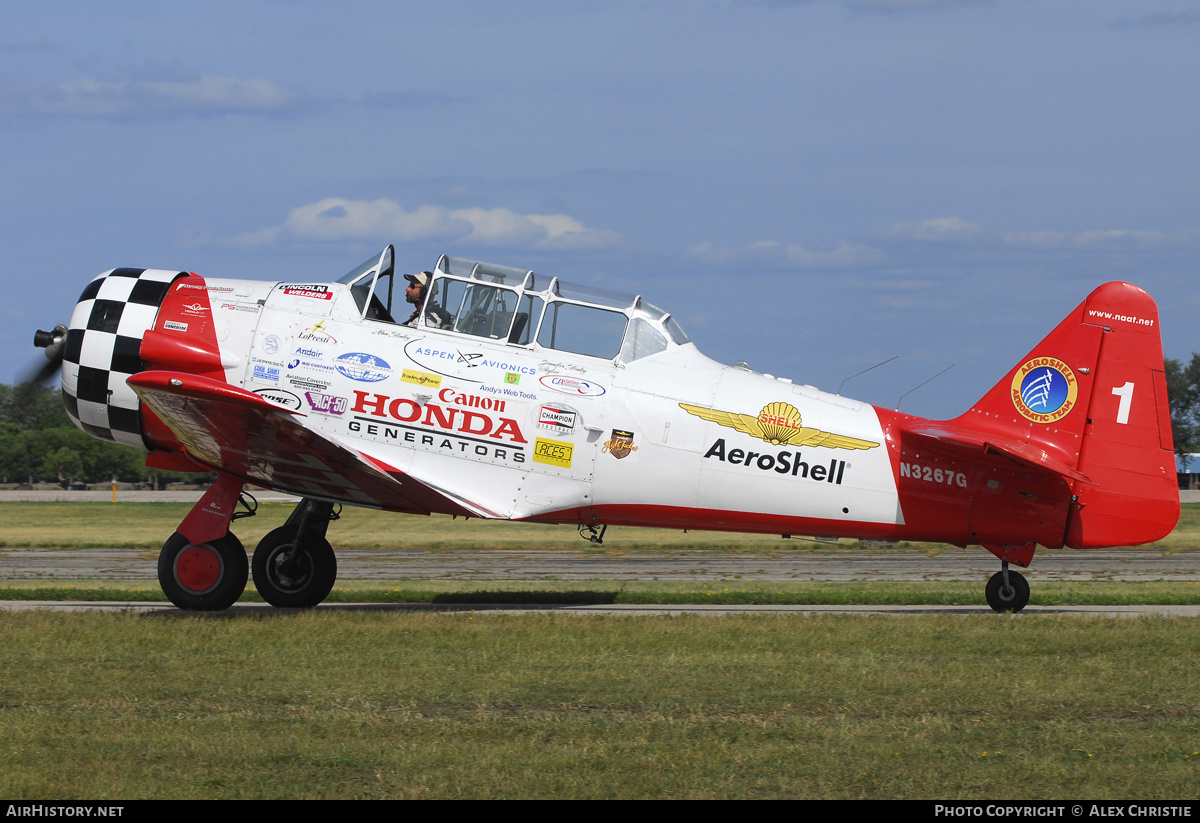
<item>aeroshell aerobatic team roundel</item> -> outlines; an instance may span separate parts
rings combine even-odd
[[[1015,372],[1011,386],[1012,401],[1017,411],[1028,420],[1040,423],[1054,422],[1066,416],[1074,408],[1078,395],[1078,382],[1071,368],[1065,362],[1053,357],[1036,357],[1024,362]]]

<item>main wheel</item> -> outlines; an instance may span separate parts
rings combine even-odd
[[[283,526],[268,533],[255,549],[252,562],[253,578],[258,592],[267,602],[276,607],[311,608],[322,602],[333,588],[337,572],[336,556],[326,538],[313,535],[304,546],[296,546],[297,526]],[[292,553],[299,550],[300,554],[293,568],[288,568]]]
[[[206,543],[192,543],[177,531],[164,543],[158,562],[158,575],[160,584],[168,599],[181,610],[214,611],[228,609],[243,594],[249,574],[249,565],[244,547],[232,533],[226,533],[225,537]]]
[[[1028,603],[1030,596],[1030,587],[1025,577],[1017,572],[1009,570],[1008,575],[1009,581],[1006,587],[1004,579],[1004,572],[997,572],[989,580],[986,586],[985,593],[988,604],[995,612],[1003,612],[1008,611],[1014,613],[1020,612]]]

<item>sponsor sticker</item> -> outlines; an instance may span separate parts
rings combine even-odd
[[[320,392],[328,389],[331,384],[328,381],[320,380],[297,374],[292,373],[287,375],[287,382],[298,390]]]
[[[371,383],[383,381],[391,375],[391,367],[384,359],[368,353],[358,352],[351,352],[337,357],[335,363],[337,371],[344,376],[356,381]]]
[[[481,405],[475,406],[472,396],[453,393],[451,389],[442,389],[438,399],[450,406],[430,401],[421,403],[406,397],[395,397],[356,390],[346,428],[357,436],[408,444],[418,449],[500,464],[519,464],[527,461],[527,442],[516,420],[502,415],[503,408],[485,409],[483,404],[491,398],[477,398]]]
[[[168,320],[164,322],[164,329],[181,332],[186,332],[189,324]]]
[[[565,394],[581,396],[600,396],[606,393],[605,387],[593,382],[565,375],[553,374],[543,376],[538,379],[541,385],[548,389]]]
[[[275,368],[257,364],[253,368],[253,379],[263,381],[278,382],[281,373],[279,368]]]
[[[726,441],[722,437],[714,443],[702,457],[723,463],[755,469],[760,472],[769,472],[782,476],[787,476],[837,485],[841,485],[847,464],[845,460],[831,459],[828,466],[814,461],[810,464],[807,460],[802,460],[802,452],[796,451],[781,450],[776,453],[759,452],[737,448],[727,448]]]
[[[557,466],[566,468],[570,468],[574,446],[570,443],[542,438],[536,438],[532,458],[534,462]]]
[[[522,376],[536,377],[537,367],[518,358],[497,359],[483,352],[466,350],[425,339],[411,341],[405,347],[404,352],[409,359],[423,370],[476,383],[498,383],[502,381],[504,385],[519,385]]]
[[[634,433],[629,431],[613,429],[609,440],[605,442],[602,448],[602,453],[608,453],[618,459],[623,459],[633,452],[638,450],[638,447],[633,445],[634,437]]]
[[[577,419],[577,412],[573,409],[560,405],[542,405],[539,410],[536,425],[540,428],[566,434],[574,432]]]
[[[301,284],[282,284],[278,287],[287,295],[298,296],[326,300],[330,300],[332,296],[331,288],[327,285],[321,284],[317,285]]]
[[[309,405],[315,412],[340,416],[346,411],[349,405],[348,398],[311,391],[304,393]]]
[[[1011,399],[1017,411],[1028,420],[1039,423],[1052,423],[1064,417],[1075,407],[1078,396],[1078,381],[1070,367],[1062,361],[1053,357],[1035,357],[1018,367],[1011,383]]]
[[[416,370],[402,369],[401,381],[411,383],[421,386],[428,386],[432,388],[439,388],[441,381],[441,375],[433,374]]]
[[[268,354],[276,354],[280,349],[282,344],[280,338],[276,335],[272,334],[266,336],[262,342],[262,349]]]
[[[325,321],[321,321],[307,328],[297,335],[297,339],[325,343],[331,343],[336,344],[338,341],[326,330],[324,325]]]
[[[253,392],[276,404],[289,409],[299,410],[301,407],[301,401],[296,395],[283,389],[271,388],[257,389]]]

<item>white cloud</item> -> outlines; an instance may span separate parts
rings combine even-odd
[[[505,245],[535,248],[593,248],[619,244],[623,239],[616,233],[588,227],[576,219],[564,214],[542,215],[534,214],[522,215],[505,208],[471,208],[454,210],[432,205],[423,205],[412,211],[406,211],[395,201],[384,199],[368,201],[332,197],[292,209],[280,226],[270,227],[233,238],[232,245],[261,246],[289,240],[330,241],[373,239],[383,241],[443,240],[482,245]]]
[[[36,86],[9,86],[0,90],[0,113],[89,118],[148,119],[240,113],[251,113],[276,115],[293,113],[305,103],[304,95],[295,90],[260,78],[241,80],[236,78],[201,75],[184,79],[107,81],[86,78]]]
[[[914,221],[908,221],[895,224],[883,230],[883,236],[893,238],[905,238],[924,241],[959,241],[976,238],[984,234],[986,230],[980,225],[951,216]]]

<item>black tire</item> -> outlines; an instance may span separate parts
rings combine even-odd
[[[268,533],[256,547],[252,561],[253,578],[259,594],[271,605],[283,608],[311,608],[322,602],[332,589],[336,579],[337,567],[336,557],[329,543],[324,537],[314,536],[300,549],[302,553],[300,571],[293,577],[284,576],[281,567],[294,548],[298,526],[283,526]]]
[[[989,580],[986,586],[985,595],[989,605],[995,612],[1019,612],[1028,604],[1030,597],[1030,587],[1025,577],[1020,573],[1010,570],[1008,571],[1009,584],[1006,588],[1004,581],[1004,572],[997,572]]]
[[[249,565],[244,547],[232,533],[227,532],[224,538],[195,545],[177,531],[164,544],[158,560],[158,574],[160,585],[170,601],[180,609],[194,611],[217,611],[227,609],[237,601],[245,589],[249,574]]]

